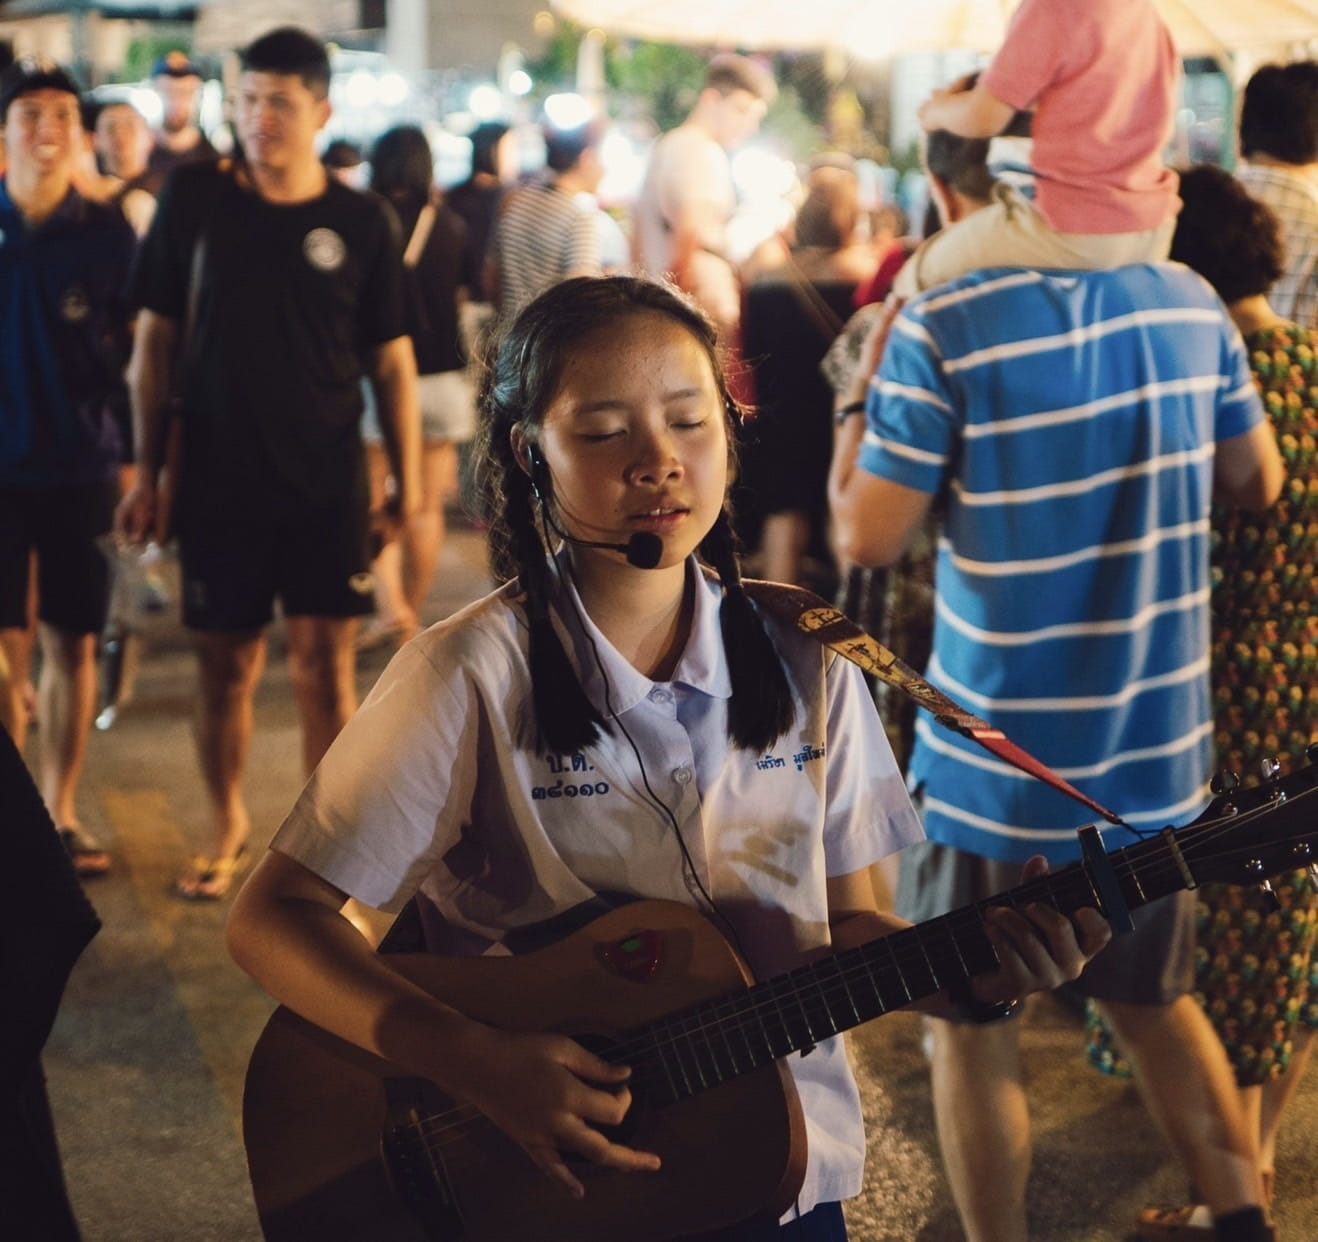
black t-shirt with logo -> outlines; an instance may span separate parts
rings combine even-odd
[[[177,170],[166,184],[151,228],[141,248],[132,284],[133,303],[175,320],[182,340],[189,311],[189,286],[201,241],[194,323],[180,350],[184,464],[180,496],[186,511],[215,504],[322,506],[360,493],[362,453],[358,424],[362,406],[361,385],[370,349],[405,334],[400,243],[393,211],[379,197],[354,191],[331,180],[321,198],[293,205],[272,204],[238,182],[229,167],[198,163]]]

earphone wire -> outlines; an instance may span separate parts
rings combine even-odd
[[[736,928],[715,901],[699,874],[674,812],[652,787],[640,749],[614,707],[609,680],[597,645],[588,625],[579,601],[580,588],[571,561],[571,553],[564,540],[564,551],[567,556],[566,573],[559,562],[559,555],[551,552],[551,560],[590,648],[603,688],[605,713],[617,726],[626,740],[636,760],[645,792],[651,801],[665,816],[677,841],[683,861],[683,879],[688,892],[704,905],[707,913],[714,917],[741,958],[748,960]],[[541,523],[546,536],[553,527],[546,517],[547,501],[539,494]]]

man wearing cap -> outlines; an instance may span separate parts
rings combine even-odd
[[[116,208],[84,200],[72,186],[82,140],[78,87],[66,70],[47,61],[21,60],[0,75],[0,122],[9,162],[0,185],[0,510],[0,722],[22,747],[29,718],[31,643],[29,635],[29,564],[35,554],[42,667],[38,694],[42,793],[81,874],[99,874],[109,868],[109,856],[81,832],[75,798],[96,703],[96,645],[108,602],[108,565],[96,541],[110,530],[120,446],[108,399],[121,375],[129,320],[123,293],[134,248],[133,232]]]
[[[317,138],[329,118],[329,59],[322,43],[288,26],[260,37],[244,51],[235,112],[243,159],[179,167],[166,183],[133,280],[132,298],[140,308],[129,372],[138,468],[136,483],[120,505],[119,527],[129,538],[142,539],[155,529],[161,446],[171,388],[176,385],[182,450],[175,513],[181,560],[184,621],[192,632],[201,675],[197,743],[211,808],[212,842],[180,879],[177,892],[186,899],[215,900],[228,893],[250,826],[241,788],[274,601],[281,603],[292,680],[302,720],[304,764],[310,772],[355,707],[355,641],[358,618],[373,609],[365,463],[360,431],[363,377],[370,379],[404,518],[415,503],[420,442],[415,360],[404,317],[402,250],[395,218],[381,199],[349,190],[329,176],[317,153]]]
[[[147,169],[154,174],[165,175],[182,164],[198,161],[218,159],[219,154],[195,123],[202,85],[201,71],[182,51],[174,50],[162,57],[153,68],[152,83],[162,105],[161,125],[153,132],[154,144]]]

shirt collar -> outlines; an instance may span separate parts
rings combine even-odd
[[[557,614],[569,634],[581,683],[592,703],[607,717],[604,676],[607,680],[608,703],[618,715],[641,703],[658,684],[634,668],[614,647],[585,612],[570,573],[561,572],[556,575],[561,588]],[[731,698],[732,688],[724,654],[720,615],[722,588],[718,579],[704,574],[693,558],[687,562],[687,583],[695,583],[695,604],[690,635],[668,684],[681,685],[714,698]],[[565,564],[561,553],[557,564],[562,571]],[[590,646],[593,640],[598,662]]]
[[[0,175],[0,213],[8,216],[19,224],[24,232],[29,233],[67,222],[79,222],[83,217],[86,206],[85,201],[72,186],[65,197],[52,214],[33,230],[13,200],[8,190],[7,178]]]

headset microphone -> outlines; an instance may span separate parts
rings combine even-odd
[[[655,569],[662,558],[664,547],[662,537],[652,532],[639,531],[631,535],[626,543],[618,543],[585,540],[571,536],[555,520],[548,505],[542,502],[542,514],[550,526],[564,541],[579,547],[621,551],[633,567],[644,569]]]
[[[662,538],[653,532],[639,531],[632,534],[626,543],[616,543],[586,540],[570,536],[557,522],[541,486],[542,478],[547,472],[546,463],[529,443],[527,449],[532,489],[541,506],[542,517],[561,539],[576,546],[622,552],[633,567],[644,569],[655,569],[662,559],[664,547]]]

